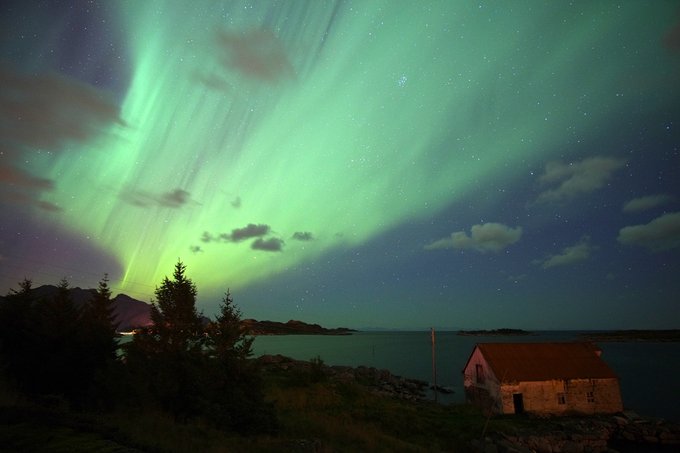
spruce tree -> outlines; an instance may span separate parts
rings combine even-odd
[[[178,419],[184,419],[200,413],[203,400],[200,396],[203,387],[205,356],[203,349],[205,338],[201,321],[195,306],[197,292],[193,281],[185,276],[185,264],[179,261],[176,265],[172,280],[166,277],[156,291],[156,301],[152,303],[151,314],[152,325],[138,332],[126,349],[126,358],[129,370],[137,385],[137,389],[142,391],[141,398],[146,398],[172,413]]]
[[[116,358],[118,343],[116,332],[119,324],[114,313],[115,307],[114,302],[111,297],[111,291],[108,285],[108,275],[104,273],[104,276],[100,282],[97,289],[83,311],[84,330],[88,338],[93,356],[100,367],[105,362]]]
[[[0,369],[12,382],[20,387],[26,384],[26,380],[31,378],[32,366],[35,360],[32,344],[34,339],[31,333],[31,326],[33,315],[33,306],[32,283],[30,279],[26,278],[19,284],[20,290],[11,289],[4,301],[0,305]]]

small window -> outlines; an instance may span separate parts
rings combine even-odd
[[[586,392],[587,402],[590,403],[595,403],[594,392],[590,391],[588,392]]]
[[[482,365],[480,364],[476,364],[475,371],[476,369],[476,382],[482,384],[485,382],[484,370]]]
[[[564,393],[558,393],[557,396],[557,401],[559,405],[563,405],[566,404],[566,394]]]

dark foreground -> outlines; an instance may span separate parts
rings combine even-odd
[[[278,356],[266,356],[259,359],[264,377],[267,399],[275,404],[279,427],[274,434],[245,436],[217,429],[198,418],[184,423],[158,411],[117,411],[101,414],[71,411],[60,397],[47,397],[37,401],[26,401],[3,386],[0,392],[0,451],[103,452],[191,452],[292,451],[296,452],[391,451],[417,452],[422,451],[577,452],[621,451],[676,451],[680,444],[680,426],[662,421],[643,419],[629,412],[614,416],[541,419],[531,417],[495,416],[488,418],[474,408],[466,405],[439,405],[425,399],[426,383],[404,379],[373,368],[327,367],[320,359],[304,362]]]

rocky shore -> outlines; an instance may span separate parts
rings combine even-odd
[[[650,452],[672,452],[680,450],[680,424],[663,420],[643,418],[632,412],[625,412],[614,416],[589,416],[553,419],[549,424],[551,428],[528,429],[516,430],[512,432],[494,433],[479,441],[473,441],[473,447],[486,453],[549,453]]]
[[[368,387],[373,393],[384,396],[397,398],[409,401],[419,401],[425,399],[429,384],[423,380],[409,379],[394,375],[387,370],[363,366],[354,367],[344,366],[327,366],[318,361],[302,361],[279,355],[263,355],[256,360],[265,372],[280,371],[288,371],[301,376],[313,376],[318,380],[326,380],[337,383],[357,383]]]

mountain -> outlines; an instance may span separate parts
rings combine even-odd
[[[252,319],[246,319],[241,322],[254,335],[349,335],[356,330],[341,327],[332,329],[324,328],[317,324],[310,324],[296,320],[290,320],[285,323],[273,321],[259,321]],[[119,294],[113,298],[115,319],[119,323],[118,332],[128,332],[151,324],[150,313],[151,305],[123,294]],[[81,307],[88,303],[96,292],[96,289],[82,289],[78,287],[69,289],[70,296],[77,307]],[[32,289],[34,299],[39,300],[53,297],[59,289],[52,285],[44,285]],[[204,323],[211,322],[207,317],[201,317]],[[0,304],[6,297],[0,296]]]
[[[115,319],[119,323],[118,330],[122,332],[128,331],[151,324],[150,315],[150,304],[134,299],[124,294],[119,294],[113,298]],[[77,287],[69,289],[69,293],[74,303],[77,307],[81,307],[88,303],[96,292],[96,289],[82,289]],[[35,300],[53,297],[57,293],[58,287],[51,285],[43,285],[32,290]],[[0,295],[0,303],[6,298]]]

